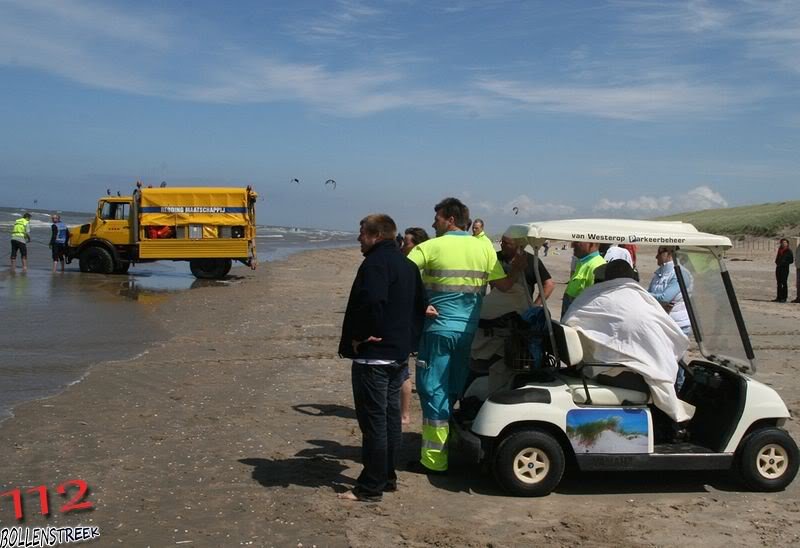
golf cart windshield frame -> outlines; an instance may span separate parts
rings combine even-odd
[[[755,357],[749,336],[724,258],[722,248],[700,248],[673,249],[675,270],[690,320],[694,336],[701,354],[710,361],[740,370],[755,372],[757,368]],[[698,292],[693,291],[691,279],[687,280],[687,274],[692,273],[692,258],[703,255],[708,255],[712,258],[719,274],[719,278],[708,276],[705,291]],[[709,304],[709,296],[721,297],[723,293],[730,306],[730,310],[709,311],[712,306],[719,303],[721,299],[712,299]],[[741,342],[743,355],[725,349],[733,350],[736,337]],[[724,317],[729,311],[735,327],[735,332],[730,329],[729,321],[725,321]],[[723,326],[714,320],[723,317]],[[700,278],[704,275],[696,271],[694,276]],[[705,301],[703,306],[698,305],[700,300]]]

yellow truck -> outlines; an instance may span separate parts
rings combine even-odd
[[[245,188],[210,187],[137,188],[131,196],[107,196],[99,200],[95,218],[90,223],[70,228],[67,255],[67,261],[78,259],[81,271],[107,274],[127,272],[131,264],[150,262],[158,260],[188,261],[192,272],[197,278],[218,279],[228,274],[234,261],[239,261],[253,268],[257,265],[256,245],[255,203],[258,195],[249,187]]]

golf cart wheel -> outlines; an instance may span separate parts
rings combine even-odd
[[[777,428],[764,428],[751,433],[743,440],[739,457],[739,471],[745,484],[754,491],[765,491],[769,492],[780,491],[786,488],[796,476],[800,462],[800,451],[792,438],[784,430]]]
[[[114,260],[110,253],[104,248],[97,246],[91,246],[81,252],[79,260],[79,265],[81,272],[89,273],[111,274],[114,268]]]
[[[494,471],[498,483],[511,494],[519,496],[544,496],[550,493],[560,482],[565,466],[565,457],[560,444],[553,436],[541,430],[526,430],[514,433],[505,439],[498,448]]]

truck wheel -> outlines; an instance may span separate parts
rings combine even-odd
[[[80,254],[79,263],[81,272],[90,273],[111,274],[114,269],[114,260],[110,253],[103,247],[93,246],[86,249]]]
[[[562,447],[552,435],[540,430],[526,430],[513,433],[501,443],[498,449],[494,470],[496,478],[502,487],[513,495],[522,496],[546,496],[559,484],[565,468],[565,457]]]
[[[115,267],[113,271],[114,274],[127,274],[128,271],[131,263],[128,261],[119,261]]]
[[[778,428],[771,427],[757,430],[749,434],[741,443],[738,458],[739,472],[745,484],[752,490],[769,492],[780,491],[789,485],[797,474],[800,463],[800,453],[796,444],[786,431]]]
[[[193,275],[200,279],[221,279],[228,273],[231,268],[232,262],[230,259],[192,259],[190,262],[190,268]]]

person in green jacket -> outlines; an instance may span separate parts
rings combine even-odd
[[[18,250],[21,256],[22,266],[22,272],[27,272],[27,244],[30,240],[30,222],[31,214],[26,212],[22,217],[16,220],[12,228],[11,237],[11,252],[10,259],[12,272],[16,267],[16,258]]]
[[[594,275],[597,268],[605,264],[605,259],[599,254],[599,244],[590,242],[572,242],[573,253],[577,260],[575,270],[568,283],[563,296],[562,303],[561,317],[563,319],[570,305],[579,294],[586,288],[594,284],[595,280]]]
[[[484,231],[484,221],[479,218],[473,221],[471,229],[473,236],[490,247],[493,252],[494,250],[494,245],[491,240]]]

